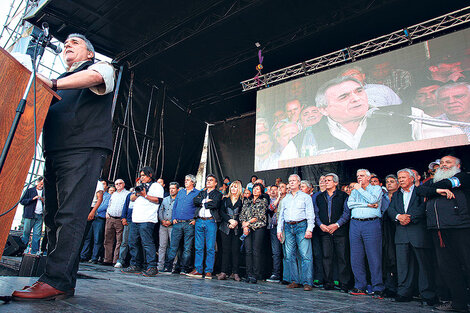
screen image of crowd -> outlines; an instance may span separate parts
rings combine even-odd
[[[470,30],[463,30],[458,32],[359,61],[258,91],[257,98],[256,128],[255,171],[297,166],[446,147],[469,144],[470,129]]]
[[[148,166],[142,169],[135,188],[127,190],[123,179],[118,179],[112,184],[104,180],[98,182],[88,221],[80,256],[82,262],[113,266],[126,274],[141,274],[148,277],[170,274],[179,274],[201,279],[232,280],[236,282],[256,283],[261,280],[271,283],[282,283],[288,288],[309,291],[316,287],[341,292],[354,296],[393,297],[397,302],[420,301],[444,311],[467,311],[470,257],[470,177],[462,168],[461,161],[456,156],[448,155],[429,163],[427,172],[421,175],[413,168],[390,169],[390,174],[380,178],[366,169],[357,169],[357,181],[345,182],[334,173],[326,173],[316,182],[303,180],[296,174],[268,183],[254,175],[248,184],[225,177],[222,182],[210,173],[206,178],[205,188],[197,191],[195,175],[185,175],[184,188],[176,182],[170,182],[167,190],[163,179],[154,180],[153,171]],[[36,212],[42,195],[43,185],[41,179],[36,186],[27,191],[21,202]],[[25,253],[40,253],[40,234],[33,234],[31,246],[33,250]],[[22,238],[27,244],[32,227],[34,232],[42,228],[29,226]]]

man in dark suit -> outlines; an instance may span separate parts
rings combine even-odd
[[[33,236],[31,244],[31,248],[30,253],[35,254],[39,252],[39,245],[41,237],[43,220],[43,214],[44,198],[43,193],[44,181],[43,177],[38,177],[36,186],[31,188],[27,189],[20,201],[20,202],[24,207],[23,214],[24,224],[22,240],[25,245],[27,245],[29,241],[31,230],[33,230]]]
[[[336,254],[340,282],[342,291],[348,292],[351,275],[349,248],[349,229],[350,211],[346,203],[348,196],[346,193],[337,189],[339,179],[337,175],[333,173],[325,174],[326,190],[318,194],[314,201],[315,217],[315,221],[321,231],[321,239],[323,257],[324,281],[324,286],[325,290],[332,290],[334,287],[334,279],[333,279],[335,255]]]
[[[429,305],[433,305],[437,302],[433,280],[431,275],[432,271],[428,252],[431,247],[426,228],[426,216],[424,202],[424,198],[417,195],[414,183],[415,177],[413,171],[407,168],[398,171],[397,175],[399,184],[401,188],[393,196],[387,211],[391,219],[397,222],[395,237],[396,252],[398,276],[398,288],[396,302],[406,302],[411,301],[414,289],[414,278],[417,270],[418,272],[418,285],[421,296]]]

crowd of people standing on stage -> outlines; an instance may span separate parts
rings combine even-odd
[[[367,169],[357,169],[357,182],[346,184],[334,173],[325,173],[315,185],[293,173],[284,183],[280,177],[270,186],[256,176],[244,187],[239,180],[231,181],[227,176],[220,185],[217,177],[211,174],[206,177],[205,188],[197,191],[195,175],[185,175],[184,188],[176,182],[169,183],[168,193],[163,179],[154,180],[154,173],[150,167],[143,168],[135,188],[127,190],[123,179],[115,180],[113,190],[106,180],[98,182],[95,197],[91,207],[81,253],[81,261],[111,265],[125,273],[140,274],[149,277],[165,274],[180,274],[196,278],[243,281],[254,284],[263,279],[271,283],[282,283],[291,288],[336,290],[356,296],[370,295],[376,298],[392,297],[399,302],[407,302],[417,298],[442,310],[467,311],[467,290],[470,265],[470,184],[469,175],[461,170],[460,159],[447,155],[429,164],[428,177],[422,181],[418,172],[411,168],[403,168],[386,176],[383,181]],[[26,192],[22,201],[31,208],[25,211],[25,220],[37,218],[37,210],[42,199],[38,192],[42,189],[40,180],[35,192]],[[39,243],[34,235],[32,249],[37,252]],[[27,225],[36,225],[33,220]]]

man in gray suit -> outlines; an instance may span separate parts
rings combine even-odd
[[[418,285],[421,296],[428,305],[432,305],[436,304],[436,296],[432,277],[431,275],[432,271],[428,254],[431,244],[428,240],[426,228],[426,216],[424,202],[424,198],[417,195],[414,184],[415,176],[413,172],[409,169],[402,169],[397,173],[400,190],[393,195],[392,199],[387,211],[391,219],[397,222],[395,237],[396,252],[398,276],[398,288],[396,302],[407,302],[412,300],[414,285],[414,278],[417,270],[419,274]]]

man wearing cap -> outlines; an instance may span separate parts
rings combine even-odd
[[[80,247],[89,213],[89,205],[92,201],[97,181],[106,157],[112,150],[112,132],[111,115],[114,84],[114,69],[110,64],[102,62],[94,63],[95,54],[93,46],[87,38],[80,34],[70,34],[65,42],[63,56],[68,71],[55,80],[42,78],[62,99],[51,104],[43,128],[43,133],[45,164],[45,181],[44,185],[45,195],[44,220],[47,227],[48,246],[45,272],[32,286],[13,292],[14,300],[44,300],[63,299],[74,295],[78,268]]]
[[[428,165],[428,170],[429,176],[421,182],[423,183],[423,184],[430,180],[432,180],[436,171],[439,167],[440,163],[440,160],[438,159],[432,162]]]

